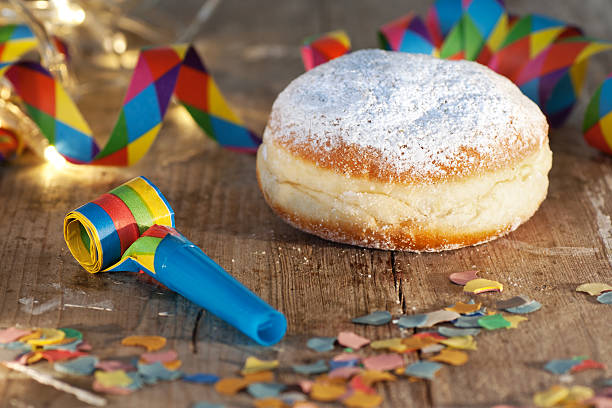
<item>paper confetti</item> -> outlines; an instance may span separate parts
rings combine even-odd
[[[475,279],[466,283],[464,287],[464,292],[476,294],[493,291],[502,292],[503,290],[503,285],[496,281],[485,279]]]
[[[542,306],[540,303],[534,300],[531,300],[526,303],[522,305],[505,309],[507,311],[511,313],[520,314],[526,314],[539,310]]]
[[[534,404],[538,407],[544,408],[548,408],[553,407],[562,401],[569,396],[569,388],[557,385],[554,385],[547,390],[535,394],[533,398]]]
[[[478,278],[477,275],[480,272],[476,270],[471,270],[469,271],[453,273],[449,276],[449,279],[454,283],[458,285],[464,286],[465,285],[470,281],[474,280]]]
[[[528,320],[526,317],[517,315],[511,315],[509,316],[504,316],[505,319],[509,322],[510,322],[510,326],[506,328],[508,329],[514,329],[518,328],[519,323]]]
[[[433,380],[436,373],[443,366],[440,364],[435,362],[425,361],[418,361],[406,367],[405,374],[413,377],[422,378],[426,379]]]
[[[484,316],[478,319],[478,324],[487,330],[495,330],[510,327],[511,323],[507,320],[500,314],[494,314],[492,315]]]
[[[149,352],[141,354],[140,358],[142,362],[149,364],[160,361],[162,363],[173,362],[178,359],[178,353],[172,349],[167,351],[157,352]]]
[[[351,47],[350,40],[347,34],[341,30],[337,30],[331,32],[306,38],[303,42],[301,53],[304,66],[307,71],[321,64],[341,56],[349,52]]]
[[[345,360],[335,360],[333,359],[329,361],[329,365],[332,370],[339,368],[346,367],[352,367],[357,366],[358,362],[359,362],[359,358],[355,358],[357,359]]]
[[[400,352],[405,350],[406,348],[402,343],[403,338],[389,338],[391,339],[378,340],[371,343],[370,346],[373,349],[388,349]]]
[[[383,398],[378,394],[373,394],[367,393],[360,391],[356,391],[347,398],[342,401],[343,405],[352,408],[373,408],[378,406],[383,403]]]
[[[27,343],[33,346],[42,346],[54,344],[58,343],[65,338],[65,333],[60,330],[52,328],[41,328],[40,331],[41,334],[40,337],[27,340]]]
[[[98,358],[93,356],[83,356],[70,361],[64,362],[57,362],[54,364],[54,368],[56,371],[68,374],[81,375],[90,375],[94,372],[96,365],[98,362]]]
[[[316,337],[310,338],[307,342],[307,347],[316,351],[320,352],[324,352],[333,350],[336,339],[335,337]]]
[[[262,371],[266,371],[272,369],[277,368],[279,364],[278,360],[271,360],[269,361],[261,360],[253,356],[249,356],[246,360],[243,368],[241,372],[243,375],[255,373]]]
[[[96,368],[105,371],[109,371],[122,370],[127,372],[136,370],[136,367],[131,364],[122,361],[116,360],[104,360],[96,363]]]
[[[404,362],[403,358],[397,354],[391,353],[389,354],[382,354],[368,357],[363,360],[363,364],[366,369],[371,370],[387,371],[395,369],[403,366]]]
[[[342,367],[336,368],[329,372],[328,374],[328,378],[332,379],[337,378],[342,378],[346,379],[351,377],[356,374],[362,371],[361,368],[360,368],[353,366],[344,366]]]
[[[468,335],[469,336],[452,337],[444,340],[440,340],[439,342],[452,348],[470,350],[477,350],[477,346],[476,342],[472,336]]]
[[[530,301],[530,299],[524,296],[515,296],[515,297],[505,300],[497,301],[495,306],[499,309],[506,309],[520,306]]]
[[[459,313],[453,311],[445,310],[439,310],[427,314],[427,319],[423,324],[417,327],[431,327],[439,323],[451,321],[455,320],[461,316]]]
[[[16,341],[22,337],[32,333],[32,330],[25,330],[14,327],[11,327],[0,331],[0,343],[4,344]]]
[[[370,386],[376,383],[386,381],[395,381],[396,377],[392,374],[388,372],[384,371],[372,370],[366,370],[359,374],[360,379],[362,380],[365,385]]]
[[[445,308],[445,310],[458,313],[461,314],[468,314],[473,313],[477,311],[481,308],[481,303],[469,303],[457,302],[456,304],[451,307],[449,307]]]
[[[241,390],[245,388],[249,385],[249,382],[243,378],[233,378],[224,378],[216,382],[214,386],[215,389],[218,393],[229,396],[233,396]]]
[[[547,363],[544,367],[544,369],[554,374],[565,374],[569,372],[573,367],[581,363],[582,359],[574,358],[576,359],[560,360],[552,360]]]
[[[425,337],[413,335],[412,337],[406,338],[402,340],[402,344],[406,347],[407,350],[419,350],[430,345],[438,343],[438,339],[435,339],[431,337]]]
[[[219,381],[219,377],[213,374],[205,373],[194,373],[196,374],[184,375],[181,379],[184,381],[205,384],[214,384]]]
[[[96,371],[94,375],[96,381],[100,383],[103,387],[126,387],[132,384],[133,380],[122,370],[117,370],[108,372],[100,371]]]
[[[347,387],[341,384],[323,383],[315,382],[312,386],[309,396],[310,398],[318,401],[329,402],[335,401],[344,395],[347,391]]]
[[[372,325],[377,326],[386,324],[390,322],[392,318],[391,314],[387,311],[375,311],[367,315],[354,318],[351,320],[353,323],[367,325]]]
[[[465,364],[468,360],[468,354],[462,351],[458,350],[448,349],[444,349],[437,355],[429,359],[431,361],[440,362],[456,366],[460,366]]]
[[[448,337],[454,337],[471,335],[474,336],[480,333],[480,329],[474,328],[456,328],[441,326],[437,329],[439,334]]]
[[[292,365],[293,370],[297,373],[308,375],[313,374],[318,374],[323,373],[328,371],[329,369],[325,360],[319,360],[316,362],[311,364],[299,365]]]
[[[166,338],[159,336],[129,336],[121,340],[121,344],[125,346],[136,346],[145,347],[149,352],[158,350],[166,345]]]
[[[150,384],[162,380],[166,381],[178,379],[182,376],[182,372],[167,369],[162,363],[158,362],[151,364],[143,364],[139,362],[137,367],[139,372],[143,377],[145,381]]]
[[[286,407],[282,400],[277,398],[265,398],[263,399],[259,399],[254,401],[254,407],[257,408],[286,408]]]
[[[603,293],[596,298],[599,303],[606,304],[612,304],[612,292],[606,292],[604,293]]]
[[[584,360],[583,360],[577,364],[571,367],[570,371],[573,373],[585,371],[585,370],[596,369],[606,370],[606,365],[602,363],[590,359],[586,359]]]
[[[248,393],[255,398],[260,399],[264,398],[277,397],[281,392],[287,388],[287,386],[283,384],[277,383],[253,383],[248,385],[247,390]]]
[[[428,316],[425,314],[418,314],[416,315],[406,315],[400,316],[397,322],[398,326],[402,328],[412,328],[421,327],[427,320]]]
[[[579,285],[576,289],[577,292],[583,292],[587,293],[592,296],[597,296],[604,292],[612,291],[612,286],[608,284],[604,283],[586,283]]]
[[[480,324],[479,326],[478,321],[479,320],[481,316],[477,315],[478,316],[462,316],[457,319],[453,324],[455,326],[461,328],[480,328]]]
[[[370,343],[370,340],[356,334],[352,332],[340,332],[337,337],[338,343],[346,347],[352,348],[353,350],[357,350],[366,345]]]
[[[284,403],[288,405],[292,405],[299,401],[305,401],[307,397],[303,394],[299,392],[295,391],[288,391],[290,392],[285,392],[280,394],[279,397]]]

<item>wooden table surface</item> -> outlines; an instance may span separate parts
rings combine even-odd
[[[420,254],[371,250],[327,242],[294,229],[275,217],[262,198],[256,182],[254,157],[222,150],[203,135],[178,106],[173,109],[150,153],[138,165],[124,169],[87,167],[59,172],[30,155],[0,169],[0,326],[74,327],[82,331],[99,357],[132,354],[118,343],[123,336],[134,334],[166,335],[170,346],[179,352],[185,372],[209,372],[224,376],[234,375],[248,355],[280,360],[282,366],[313,361],[317,354],[304,348],[307,337],[336,335],[340,330],[353,330],[374,340],[400,335],[396,326],[356,327],[349,319],[380,308],[396,314],[432,311],[469,297],[447,279],[450,273],[476,268],[484,278],[496,279],[505,284],[504,294],[480,295],[479,300],[491,305],[498,299],[524,294],[541,302],[544,306],[516,330],[502,330],[479,335],[478,348],[464,367],[445,367],[434,381],[412,383],[406,380],[379,386],[387,407],[487,407],[500,403],[529,404],[534,393],[560,381],[542,369],[543,361],[585,355],[612,366],[612,308],[574,290],[581,282],[612,282],[612,161],[584,144],[580,124],[587,100],[612,67],[611,54],[595,57],[591,65],[586,90],[568,124],[549,133],[554,157],[548,197],[534,217],[515,232],[490,244],[437,254]],[[287,316],[289,326],[286,338],[275,347],[263,348],[187,300],[141,277],[126,273],[88,274],[78,265],[67,250],[62,237],[62,221],[65,213],[137,175],[145,175],[158,185],[175,209],[177,228],[238,279]],[[428,1],[257,1],[225,0],[198,34],[197,46],[228,99],[252,128],[262,132],[274,97],[295,77],[303,72],[298,47],[304,36],[343,27],[353,39],[354,49],[376,47],[376,28],[411,9],[424,16]],[[587,34],[612,41],[612,9],[606,0],[546,1],[508,0],[508,9],[518,15],[530,12],[546,13],[586,28]],[[112,406],[148,407],[187,406],[194,401],[224,402],[229,406],[250,406],[252,399],[245,395],[224,399],[210,387],[177,381],[148,387],[129,396],[108,398]],[[63,407],[84,405],[72,397],[0,368],[0,407]],[[106,135],[112,127],[124,90],[111,88],[81,98],[78,102],[97,134]],[[574,384],[592,385],[597,378],[612,374],[590,371],[574,375]],[[287,382],[294,376],[285,367],[279,373]],[[69,380],[88,388],[88,381]],[[408,356],[411,361],[420,358],[416,353]]]

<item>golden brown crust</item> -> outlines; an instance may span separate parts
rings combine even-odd
[[[543,138],[543,143],[534,143],[534,138],[524,138],[519,133],[515,137],[522,142],[512,147],[502,144],[491,154],[484,154],[465,146],[461,152],[451,164],[445,165],[440,163],[439,167],[444,168],[444,173],[425,173],[420,169],[409,169],[403,172],[389,166],[382,153],[374,149],[351,145],[339,141],[336,146],[329,146],[329,149],[321,149],[300,137],[301,143],[288,135],[277,135],[273,120],[268,123],[268,130],[272,136],[268,139],[278,146],[283,148],[294,155],[319,167],[352,177],[382,182],[397,182],[406,184],[431,183],[456,180],[463,177],[481,174],[490,171],[512,166],[538,151],[542,145],[548,143],[548,137]],[[541,132],[547,136],[548,130],[548,124],[544,121]]]

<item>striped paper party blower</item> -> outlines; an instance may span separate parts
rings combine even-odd
[[[90,202],[68,213],[64,221],[64,237],[70,251],[77,261],[90,273],[123,271],[138,272],[143,271],[166,286],[206,309],[237,328],[260,344],[268,346],[276,343],[285,335],[287,322],[284,315],[274,309],[236,280],[198,248],[175,229],[174,213],[168,202],[158,188],[145,177],[137,177]]]

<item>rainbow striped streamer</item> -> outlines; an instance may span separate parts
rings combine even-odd
[[[64,223],[64,237],[70,251],[80,264],[90,273],[112,270],[133,270],[137,266],[149,270],[151,263],[146,253],[141,253],[140,248],[150,248],[139,241],[144,238],[145,243],[161,227],[174,228],[174,212],[165,198],[156,186],[144,177],[137,177],[71,212],[66,217]],[[131,269],[117,269],[122,263]],[[157,227],[146,235],[148,230],[155,225]],[[125,258],[129,258],[134,262],[126,263]]]
[[[122,166],[133,165],[145,155],[158,134],[172,95],[181,103],[206,134],[224,147],[241,152],[254,153],[260,143],[260,138],[246,127],[229,107],[212,77],[194,48],[186,45],[142,49],[117,121],[106,145],[102,149],[97,145],[90,128],[77,107],[59,81],[39,63],[18,60],[26,53],[37,47],[37,43],[30,29],[24,25],[0,26],[0,75],[10,82],[16,95],[21,98],[26,111],[49,142],[65,158],[72,163]]]
[[[348,35],[343,30],[338,30],[306,38],[303,42],[301,50],[302,58],[304,66],[307,71],[321,64],[350,52],[351,44]]]
[[[15,133],[8,129],[0,128],[0,162],[8,159],[14,156],[19,151],[21,146],[20,141]]]

